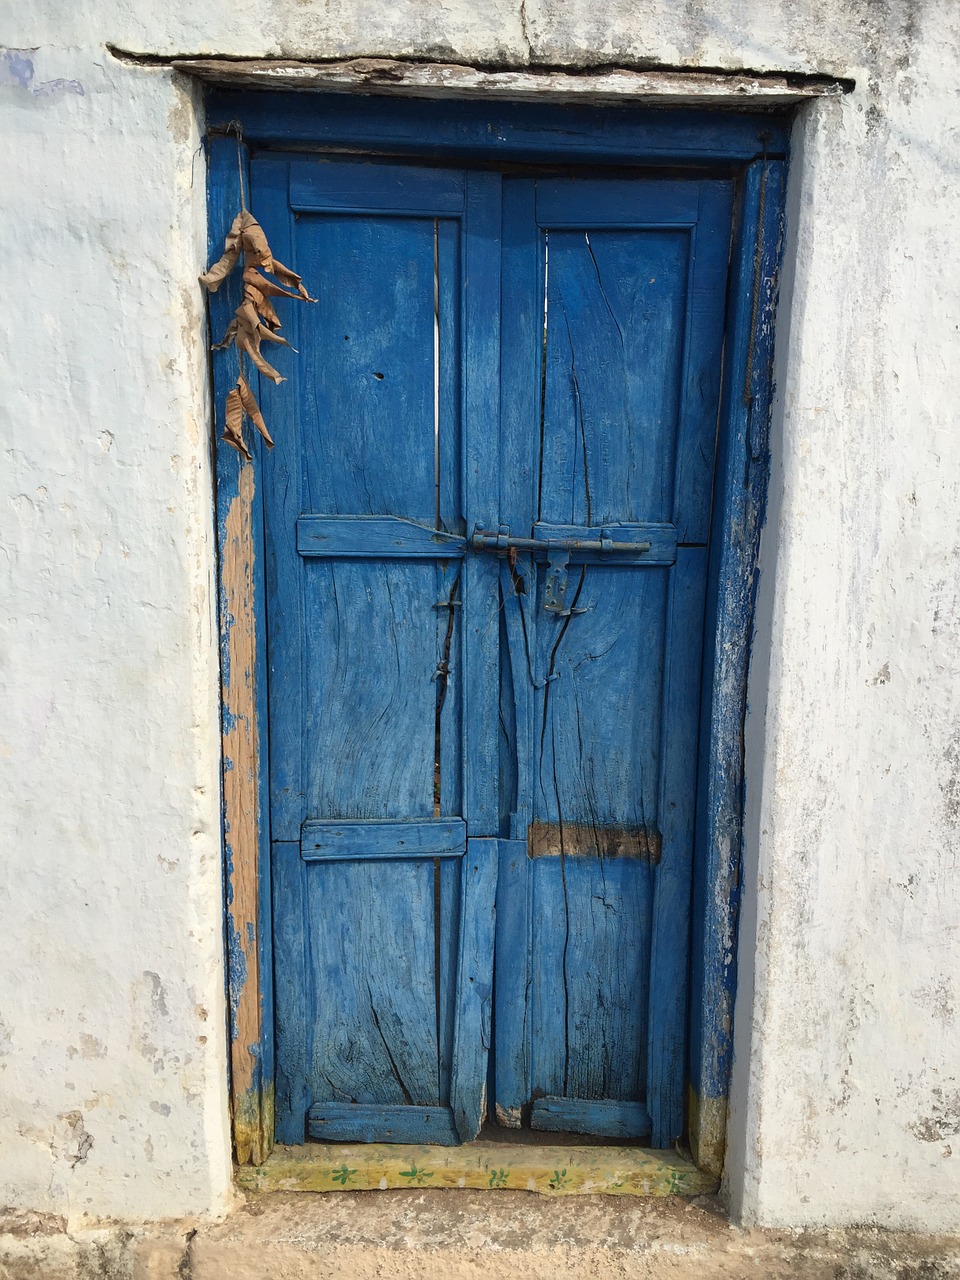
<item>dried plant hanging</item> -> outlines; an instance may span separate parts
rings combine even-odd
[[[240,167],[241,212],[235,218],[226,239],[224,255],[198,279],[210,293],[215,293],[243,256],[243,298],[221,342],[214,344],[214,351],[233,346],[237,351],[238,373],[236,386],[227,394],[223,440],[236,449],[250,462],[253,458],[243,438],[243,419],[248,417],[271,449],[273,443],[256,399],[245,377],[244,357],[248,356],[260,374],[278,384],[285,379],[262,355],[261,344],[265,341],[291,346],[278,332],[282,325],[271,300],[280,297],[313,302],[299,275],[274,258],[262,227],[246,208],[240,150],[241,141],[238,135],[238,160]]]

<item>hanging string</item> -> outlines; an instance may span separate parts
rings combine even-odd
[[[238,129],[237,140],[238,175],[239,181],[241,211],[246,213],[245,190],[243,168],[242,133],[242,129]]]
[[[229,122],[226,128],[228,132],[233,130],[237,141],[237,156],[241,214],[246,212],[243,155],[243,131],[241,122],[235,118]],[[238,379],[244,379],[245,373],[243,353],[239,346],[234,345],[237,359]]]
[[[234,118],[225,126],[225,133],[233,132],[237,140],[237,154],[239,187],[241,212],[247,212],[245,197],[244,168],[243,161],[243,130],[241,122]]]

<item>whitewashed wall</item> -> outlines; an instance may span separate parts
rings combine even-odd
[[[199,101],[167,68],[127,65],[106,44],[140,54],[408,55],[511,65],[629,63],[828,72],[857,79],[850,98],[806,109],[796,131],[772,489],[748,730],[748,849],[728,1193],[733,1208],[762,1223],[877,1222],[960,1229],[960,643],[960,439],[954,406],[960,347],[957,265],[960,14],[953,0],[641,0],[409,1],[129,0],[125,3],[0,2],[0,193],[7,335],[1,353],[0,649],[8,690],[0,730],[4,886],[0,932],[0,1202],[57,1214],[150,1217],[219,1211],[229,1200],[221,937],[211,472],[199,271],[206,237]]]

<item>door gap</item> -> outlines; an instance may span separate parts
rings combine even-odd
[[[545,424],[545,400],[547,368],[548,308],[549,262],[549,230],[544,230],[544,273],[541,354],[539,422],[539,434],[540,440],[538,478],[537,511],[537,521],[542,519],[543,462],[544,454]]]
[[[442,813],[442,776],[441,772],[442,714],[448,684],[460,578],[459,572],[450,589],[449,598],[441,605],[448,610],[440,658],[436,669],[437,691],[435,709],[434,740],[433,816],[436,820]],[[434,939],[435,1032],[436,1036],[438,1089],[443,1076],[442,1057],[443,1051],[441,1017],[442,992],[441,971],[442,951],[441,938],[442,884],[442,859],[433,858]],[[438,521],[439,528],[439,475],[437,473]],[[435,351],[438,350],[438,332],[435,327]],[[435,373],[439,367],[435,359]],[[440,384],[435,380],[435,389]],[[438,407],[438,396],[434,404]]]
[[[435,526],[439,531],[442,527],[441,516],[440,466],[440,290],[439,267],[439,221],[436,217],[433,221],[433,381],[434,403],[434,481],[435,503]]]

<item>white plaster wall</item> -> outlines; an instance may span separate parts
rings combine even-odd
[[[0,1202],[75,1218],[83,1214],[147,1217],[215,1210],[229,1186],[219,844],[217,685],[212,505],[201,306],[195,275],[205,244],[204,181],[194,103],[166,70],[131,71],[94,47],[62,49],[50,44],[13,62],[0,56],[0,199],[4,269],[0,498],[0,651],[5,691],[0,736],[3,889],[0,906]]]
[[[753,892],[743,921],[729,1188],[749,1216],[771,1224],[865,1221],[930,1228],[960,1228],[960,427],[955,387],[960,361],[960,97],[957,86],[960,11],[956,5],[918,7],[912,41],[879,51],[873,91],[811,109],[795,129],[778,379],[770,521],[763,537],[760,601],[748,731],[748,833],[745,883]]]
[[[728,1191],[732,1207],[764,1223],[877,1221],[960,1229],[960,1107],[958,826],[960,822],[958,445],[953,390],[960,353],[956,257],[960,16],[953,0],[468,0],[382,2],[370,0],[129,0],[115,4],[0,0],[0,42],[31,62],[0,61],[0,197],[9,337],[3,350],[2,592],[9,609],[0,626],[10,689],[2,729],[5,897],[0,959],[5,1031],[0,1036],[0,1200],[54,1212],[149,1216],[216,1210],[227,1194],[210,482],[197,269],[203,256],[203,179],[194,102],[165,69],[118,63],[106,44],[137,53],[272,56],[412,55],[515,65],[660,62],[690,66],[816,71],[855,77],[853,96],[807,110],[799,126],[791,192],[789,318],[780,329],[774,471],[748,729],[748,854]]]

